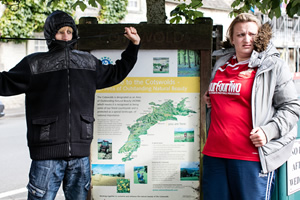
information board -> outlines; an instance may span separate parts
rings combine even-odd
[[[177,200],[193,200],[198,197],[200,156],[199,152],[200,146],[199,138],[200,124],[200,58],[196,51],[186,50],[140,50],[137,63],[126,79],[121,83],[113,87],[97,91],[95,99],[95,114],[94,137],[91,149],[92,175],[92,197],[96,200],[118,200],[129,199],[148,200],[152,199]],[[109,64],[120,58],[121,50],[96,50],[91,52],[104,63]]]

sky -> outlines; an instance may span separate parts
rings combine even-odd
[[[94,174],[112,174],[125,173],[125,165],[123,164],[92,164],[93,175]]]
[[[183,168],[199,168],[199,162],[181,162],[181,163],[180,167]]]

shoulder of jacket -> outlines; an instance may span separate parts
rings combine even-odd
[[[37,52],[39,53],[34,53],[27,56],[26,57],[28,61],[29,67],[30,65],[30,71],[31,69],[32,74],[38,74],[43,72],[47,72],[49,67],[48,68],[51,59],[51,55],[47,52]]]
[[[232,56],[231,55],[235,54],[235,49],[233,48],[227,48],[225,49],[221,49],[213,51],[212,56],[223,56],[228,55]]]
[[[75,54],[86,56],[93,56],[91,53],[84,51],[74,49],[73,51],[72,49],[72,53]]]
[[[77,50],[72,50],[72,53],[70,58],[72,62],[71,68],[81,69],[92,70],[96,70],[98,59],[93,55],[88,52],[81,51]]]
[[[271,54],[267,56],[266,57],[263,62],[265,64],[270,66],[271,65],[275,67],[275,68],[279,68],[277,67],[281,68],[283,66],[287,65],[285,61],[279,57],[279,53],[277,54],[278,53],[275,53]]]
[[[65,62],[66,58],[64,53],[61,51],[47,52],[35,53],[28,56],[27,55],[29,65],[31,70],[32,74],[39,74],[49,72],[57,71],[67,69],[68,67],[74,69],[80,69],[91,70],[95,71],[96,70],[97,60],[93,55],[87,52],[80,51],[76,50],[72,50],[70,56],[70,61],[71,61],[69,66],[66,66]]]

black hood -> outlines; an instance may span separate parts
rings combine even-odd
[[[55,40],[55,36],[58,30],[63,27],[66,26],[68,26],[72,28],[73,30],[73,36],[72,41],[70,41],[66,42],[72,46],[75,45],[76,42],[78,37],[77,29],[75,23],[75,22],[71,16],[64,12],[59,10],[58,10],[56,11],[55,11],[47,17],[47,18],[44,25],[44,35],[46,40],[47,38],[47,44],[49,49],[51,49],[55,47],[57,43],[58,44],[62,42],[61,41],[57,41]]]

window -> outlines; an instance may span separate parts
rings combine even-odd
[[[140,0],[128,0],[128,6],[127,7],[128,11],[140,11]]]
[[[44,52],[48,51],[48,46],[47,48],[46,40],[34,40],[31,45],[32,45],[31,50],[35,52]],[[44,38],[44,34],[42,32],[40,33],[34,33],[34,37],[37,38]]]
[[[26,51],[26,55],[37,52],[44,52],[48,51],[48,47],[46,43],[46,40],[28,40],[27,45]],[[34,38],[44,38],[43,33],[34,33],[33,39]]]
[[[44,52],[48,50],[46,43],[46,41],[44,40],[35,40],[34,47],[34,51],[37,52]]]

